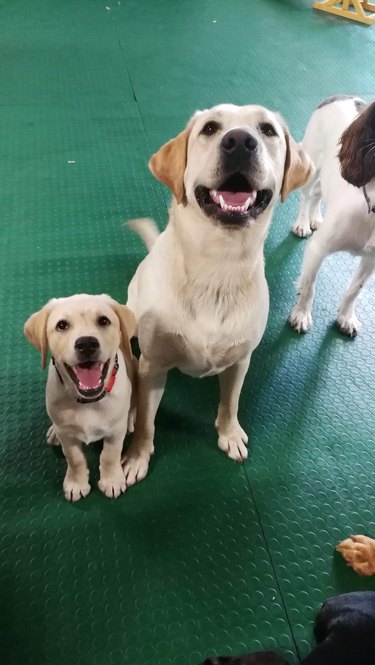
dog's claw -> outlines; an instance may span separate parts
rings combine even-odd
[[[122,462],[124,472],[125,480],[128,486],[134,485],[142,480],[146,477],[148,471],[149,461],[149,455],[132,456],[131,454],[125,456]]]
[[[215,424],[219,435],[218,440],[218,445],[221,450],[226,453],[229,458],[239,463],[240,463],[247,459],[248,455],[248,450],[247,445],[248,441],[248,437],[244,430],[240,426],[238,422],[233,423],[231,426],[225,427],[221,427],[217,420]]]
[[[46,437],[47,443],[48,445],[55,446],[60,446],[61,444],[60,440],[59,440],[55,430],[54,425],[51,425],[47,431]]]
[[[66,500],[73,503],[79,500],[87,497],[90,492],[91,488],[86,478],[80,481],[72,480],[69,477],[64,480],[63,489]]]
[[[107,498],[111,499],[115,499],[122,495],[127,490],[126,482],[123,471],[121,465],[118,470],[110,475],[102,475],[99,481],[98,486],[101,491]]]
[[[295,308],[290,316],[288,320],[291,327],[298,333],[305,333],[311,328],[312,322],[312,318],[310,313]]]
[[[357,336],[360,325],[358,320],[355,315],[349,316],[351,317],[346,317],[342,314],[338,314],[336,322],[338,328],[341,333],[352,338]]]

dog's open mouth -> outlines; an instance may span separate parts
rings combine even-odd
[[[195,190],[195,195],[198,203],[207,216],[214,217],[224,224],[236,226],[247,223],[252,219],[256,218],[266,209],[272,198],[272,190],[268,189],[258,190],[254,189],[244,175],[240,173],[235,173],[225,180],[218,189],[209,189],[203,186],[197,186]]]
[[[108,371],[109,363],[109,359],[105,363],[89,361],[84,362],[74,366],[70,366],[65,363],[65,366],[71,378],[74,383],[79,394],[84,397],[96,397],[104,390],[104,382]]]

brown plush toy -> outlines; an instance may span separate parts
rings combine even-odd
[[[375,574],[375,540],[366,536],[360,535],[354,535],[343,541],[337,545],[336,550],[340,552],[348,564],[357,574],[370,576]]]

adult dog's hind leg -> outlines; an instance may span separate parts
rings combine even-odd
[[[315,231],[319,228],[323,221],[321,209],[322,195],[320,179],[318,178],[315,183],[310,197],[308,217],[311,231]]]
[[[156,414],[164,391],[168,371],[152,364],[141,355],[139,362],[138,387],[138,397],[137,412],[133,439],[125,453],[122,460],[126,483],[129,486],[141,481],[147,474],[149,464],[149,460],[154,451],[154,423]]]
[[[321,188],[318,171],[316,171],[306,186],[301,190],[300,197],[300,202],[298,216],[292,230],[295,235],[299,237],[306,237],[311,235],[312,231],[317,229],[322,222],[322,217],[320,208],[321,202]]]

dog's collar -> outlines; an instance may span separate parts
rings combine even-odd
[[[367,191],[366,186],[363,186],[363,192],[368,208],[368,214],[371,214],[371,212],[375,213],[375,205],[372,205],[369,197]]]
[[[79,403],[86,404],[93,403],[97,402],[101,400],[108,394],[112,391],[115,381],[118,370],[119,368],[118,355],[116,352],[115,360],[111,375],[108,383],[103,392],[99,396],[92,398],[81,397],[77,397],[76,400]],[[52,362],[55,368],[58,377],[62,385],[64,384],[63,379],[56,365],[54,358],[52,356]]]

